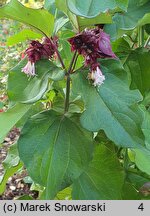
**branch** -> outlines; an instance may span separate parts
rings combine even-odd
[[[74,64],[76,57],[77,51],[75,51],[75,52],[72,59],[68,70],[66,74],[67,78],[66,87],[66,95],[65,102],[64,113],[68,112],[69,108],[69,104],[70,90],[70,76],[72,69],[73,66],[74,68]]]

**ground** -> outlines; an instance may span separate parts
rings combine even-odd
[[[7,183],[5,192],[1,195],[0,196],[0,200],[10,200],[19,198],[21,196],[25,195],[29,195],[35,199],[38,197],[38,192],[36,191],[32,191],[30,190],[31,184],[26,183],[24,182],[24,178],[28,176],[27,172],[25,168],[23,168],[19,173],[15,173],[12,177],[9,178]],[[18,138],[19,132],[20,134],[19,129],[15,128],[8,134],[8,135],[5,139],[3,144],[1,148],[0,149],[0,176],[4,174],[4,170],[2,165],[2,161],[6,158],[9,147],[14,143],[15,143]]]

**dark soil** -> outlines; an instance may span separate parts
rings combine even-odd
[[[21,172],[17,173],[16,173],[11,177],[9,178],[7,183],[5,192],[1,195],[0,196],[0,200],[11,200],[19,198],[19,197],[24,195],[28,195],[34,199],[36,199],[38,196],[38,192],[36,191],[32,191],[30,190],[31,184],[28,184],[23,181],[24,177],[28,176],[26,169],[24,168]],[[0,149],[0,176],[4,174],[4,170],[2,164],[3,160],[6,158],[8,149],[12,144],[16,142],[20,133],[19,129],[15,128],[8,134],[8,135],[5,139],[3,144],[1,148]]]

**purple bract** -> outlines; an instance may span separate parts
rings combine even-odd
[[[99,85],[101,85],[105,79],[105,78],[102,74],[101,70],[100,69],[100,64],[97,60],[100,58],[116,58],[116,55],[113,53],[110,42],[110,38],[109,35],[104,32],[103,31],[103,30],[99,28],[94,28],[96,29],[85,29],[84,31],[69,39],[68,40],[71,45],[71,49],[72,51],[76,51],[81,55],[84,57],[85,61],[84,65],[86,66],[90,66],[91,74],[89,75],[89,79],[92,79],[94,83],[93,82],[94,86]]]
[[[38,42],[40,41],[35,41],[35,40],[30,43],[29,48],[27,48],[25,52],[28,58],[28,62],[24,68],[22,68],[22,72],[24,72],[26,74],[33,76],[35,75],[35,63],[41,59],[43,58],[48,59],[52,58],[54,56],[55,52],[55,45],[56,47],[58,46],[57,42],[57,38],[52,39],[48,38],[44,38],[42,43]]]

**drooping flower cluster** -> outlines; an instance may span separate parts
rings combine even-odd
[[[43,58],[48,59],[52,58],[54,56],[55,52],[55,46],[58,46],[57,42],[57,38],[54,38],[53,41],[49,38],[44,38],[42,43],[38,42],[40,41],[35,41],[35,40],[31,42],[29,46],[26,50],[25,52],[26,56],[27,54],[28,62],[24,68],[22,68],[22,72],[30,76],[34,76],[35,74],[35,63],[41,59]]]
[[[96,29],[86,29],[82,32],[73,37],[68,40],[70,42],[72,51],[76,51],[84,57],[85,61],[85,66],[89,66],[91,71],[88,77],[93,81],[94,86],[98,86],[102,84],[105,79],[105,77],[102,73],[100,69],[100,65],[98,61],[96,60],[99,58],[116,58],[115,54],[112,51],[111,45],[110,42],[110,36],[104,32],[103,31],[103,30],[99,28],[94,28]]]

